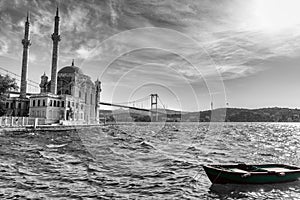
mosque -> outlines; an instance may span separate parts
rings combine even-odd
[[[58,53],[59,43],[61,40],[59,33],[59,23],[60,19],[59,14],[59,9],[57,8],[54,20],[54,32],[51,36],[53,43],[51,74],[51,80],[48,80],[48,76],[44,73],[41,77],[40,85],[40,93],[36,94],[27,94],[27,69],[28,53],[31,43],[29,37],[29,28],[30,24],[28,14],[25,24],[25,30],[24,39],[22,40],[23,48],[23,52],[21,78],[20,96],[16,97],[9,97],[6,101],[7,115],[16,116],[27,116],[35,118],[40,118],[44,119],[45,124],[51,124],[61,122],[64,124],[92,124],[99,123],[100,98],[101,86],[101,82],[97,79],[94,83],[90,77],[84,74],[80,68],[75,66],[73,60],[71,65],[63,67],[57,73]]]

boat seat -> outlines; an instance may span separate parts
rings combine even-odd
[[[269,167],[265,168],[259,168],[267,171],[278,172],[285,172],[290,170],[290,169],[278,167],[272,167],[268,168]]]
[[[236,168],[231,168],[230,170],[234,172],[245,173],[250,173],[247,171]]]

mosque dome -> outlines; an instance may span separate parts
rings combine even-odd
[[[74,61],[73,59],[72,64],[73,65],[64,67],[57,72],[59,73],[74,73],[83,74],[82,70],[78,67],[74,66]]]

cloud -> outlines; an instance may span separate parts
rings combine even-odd
[[[36,55],[32,53],[30,53],[29,56],[29,61],[30,63],[34,63],[37,59]]]
[[[175,52],[164,52],[157,49],[155,50],[133,52],[128,56],[122,56],[118,61],[114,62],[110,70],[120,74],[130,70],[133,66],[142,65],[153,62],[160,63],[166,66],[170,66],[184,77],[191,81],[199,81],[199,69],[201,77],[216,75],[214,68],[218,67],[225,79],[233,79],[260,72],[259,65],[277,56],[290,57],[295,57],[300,49],[300,29],[296,28],[270,36],[269,34],[256,29],[254,25],[250,24],[251,14],[250,10],[253,0],[242,2],[237,0],[231,1],[226,0],[222,1],[206,0],[201,1],[187,0],[126,0],[85,1],[74,0],[59,2],[61,27],[60,60],[62,64],[69,62],[72,58],[95,61],[99,67],[108,56],[106,52],[120,52],[124,46],[131,47],[147,46],[151,47],[155,46],[160,47],[168,46],[173,48]],[[42,1],[10,1],[1,1],[0,13],[0,24],[1,44],[0,53],[13,57],[20,57],[22,53],[22,46],[20,42],[23,36],[24,22],[27,10],[31,11],[31,35],[32,45],[30,49],[39,59],[33,59],[32,62],[51,63],[52,41],[50,37],[53,31],[54,18],[57,2],[48,0]],[[101,43],[113,35],[128,30],[143,27],[160,27],[175,30],[193,39],[200,45],[198,49],[175,36],[166,34],[157,34],[150,29],[134,37],[123,37],[115,39],[110,45],[98,47]],[[178,55],[173,55],[178,49],[197,62],[197,66],[193,66]]]
[[[80,58],[86,59],[91,55],[91,51],[85,47],[83,46],[80,47],[80,48],[76,50],[76,52]]]
[[[89,14],[88,16],[89,10],[83,7],[69,7],[67,8],[67,12],[65,15],[63,12],[61,18],[61,22],[62,32],[71,32],[75,33],[80,32],[86,32],[91,27],[87,27],[87,24],[90,19],[90,18]]]
[[[219,71],[221,74],[223,80],[227,80],[239,78],[248,76],[257,72],[261,70],[257,69],[256,69],[250,66],[235,66],[229,65],[231,66],[221,66],[217,67]]]
[[[115,0],[109,0],[110,15],[112,24],[115,25],[117,25],[118,15],[116,10],[117,8],[117,3],[119,3]]]
[[[8,50],[8,45],[4,40],[0,39],[0,55],[2,55],[7,54]]]

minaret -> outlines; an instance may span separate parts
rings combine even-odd
[[[58,44],[60,40],[59,29],[59,11],[57,6],[57,9],[55,19],[54,28],[54,32],[51,37],[53,41],[53,45],[52,60],[51,78],[51,82],[50,91],[51,93],[56,94],[57,88],[57,71],[58,53]]]
[[[27,11],[27,18],[25,24],[25,30],[24,39],[22,40],[23,48],[22,68],[21,73],[21,83],[20,98],[26,98],[27,86],[27,75],[28,57],[28,50],[31,43],[29,39],[29,25],[30,27],[29,18],[29,14]]]

